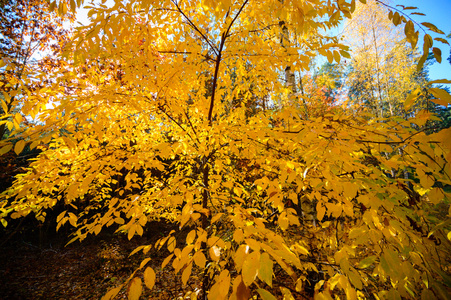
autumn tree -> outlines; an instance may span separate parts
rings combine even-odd
[[[307,115],[314,118],[328,114],[338,112],[341,108],[343,99],[339,99],[344,96],[343,85],[343,68],[339,65],[326,62],[315,72],[304,73],[302,77],[302,89],[299,94],[303,102],[305,102],[305,107],[307,111]]]
[[[112,226],[130,238],[143,233],[149,220],[173,221],[188,234],[181,240],[174,231],[153,244],[137,247],[146,257],[128,280],[106,294],[104,299],[111,299],[127,286],[129,299],[139,299],[144,285],[151,290],[158,281],[157,267],[151,261],[154,251],[167,253],[161,268],[170,268],[179,275],[187,297],[207,299],[248,299],[257,295],[264,299],[314,297],[323,298],[447,298],[450,249],[449,214],[438,219],[433,209],[449,200],[451,146],[449,142],[450,128],[428,135],[407,125],[411,123],[422,124],[434,116],[425,112],[403,121],[376,122],[351,114],[327,114],[313,118],[306,116],[299,99],[285,79],[287,65],[291,72],[306,70],[317,52],[338,63],[342,57],[349,57],[348,48],[337,37],[324,35],[322,30],[336,26],[343,18],[351,18],[356,1],[330,3],[323,1],[189,1],[163,0],[116,2],[110,8],[102,4],[90,7],[91,24],[79,28],[65,49],[64,57],[68,68],[55,77],[53,86],[29,94],[21,109],[23,113],[35,112],[41,122],[28,126],[17,134],[32,147],[39,147],[44,151],[1,197],[0,216],[2,223],[31,214],[44,221],[48,209],[60,203],[66,209],[57,217],[58,229],[69,224],[75,228],[72,242],[100,233],[103,228]],[[268,108],[249,114],[246,105],[231,105],[238,98],[251,99],[252,93],[267,100]],[[436,89],[434,101],[444,104],[451,103],[451,97],[444,89]],[[415,173],[417,180],[407,180],[391,171],[407,169]],[[415,39],[409,18],[401,18],[408,39]],[[304,220],[302,202],[314,208],[310,220]],[[407,155],[386,156],[386,152],[402,148]],[[2,141],[0,151],[5,152],[12,148],[10,141]],[[291,43],[280,43],[280,36],[288,33]],[[19,154],[24,145],[16,145],[13,150]],[[428,53],[433,44],[426,44],[424,51]],[[34,104],[53,102],[53,107]]]
[[[60,69],[62,61],[59,57],[63,44],[68,38],[69,31],[62,26],[64,22],[69,23],[73,19],[73,15],[66,13],[60,16],[55,12],[49,12],[49,2],[37,0],[5,0],[0,3],[0,76],[0,140],[7,139],[16,143],[22,147],[26,143],[15,134],[19,132],[33,119],[33,112],[20,110],[28,94],[45,87],[49,87],[52,80],[50,74]],[[20,168],[27,165],[26,159],[35,155],[36,151],[32,152],[26,151],[19,156],[10,151],[0,158],[2,169],[0,176],[0,190],[3,191],[11,185],[13,176],[19,172]],[[0,153],[4,154],[13,144],[11,143],[9,148],[2,148]],[[39,105],[36,101],[35,106],[44,105],[45,101]]]
[[[1,66],[1,111],[4,119],[7,115],[14,118],[13,126],[8,126],[4,121],[0,126],[0,139],[4,138],[7,131],[12,131],[17,128],[24,119],[23,116],[29,116],[29,112],[19,113],[17,108],[24,99],[23,95],[29,93],[31,90],[44,87],[48,78],[42,77],[45,73],[60,67],[57,58],[68,35],[68,31],[63,28],[63,22],[73,19],[72,15],[66,13],[62,16],[58,16],[56,12],[50,12],[48,2],[37,0],[7,0],[2,2],[0,9],[0,29],[2,38],[0,42]]]
[[[406,30],[413,31],[409,42],[405,36],[403,30],[399,25],[404,17],[400,12],[390,13],[393,23],[386,16],[389,11],[388,7],[378,1],[368,1],[367,5],[357,5],[354,17],[346,22],[345,36],[351,44],[353,57],[348,75],[349,95],[351,103],[355,104],[357,109],[366,109],[378,117],[397,116],[405,117],[405,113],[402,99],[406,98],[413,91],[421,92],[427,83],[427,78],[421,70],[417,71],[416,63],[421,55],[414,47],[417,43],[419,33],[413,29],[413,23],[408,25]],[[416,101],[415,112],[426,108],[428,101],[423,94],[424,101]],[[414,7],[410,7],[407,12],[412,11],[416,13]]]

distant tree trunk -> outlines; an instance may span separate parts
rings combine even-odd
[[[291,88],[291,93],[296,93],[295,76],[294,72],[291,70],[291,66],[289,64],[285,69],[285,84],[287,88]],[[280,25],[282,30],[281,33],[281,39],[280,39],[282,47],[286,49],[290,43],[289,36],[289,32],[287,27],[285,23],[285,21],[280,21],[279,24]]]

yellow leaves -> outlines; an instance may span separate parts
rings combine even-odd
[[[441,50],[439,48],[435,47],[434,46],[432,50],[434,55],[434,56],[438,63],[441,63],[442,60],[441,55]]]
[[[102,297],[102,300],[107,300],[114,299],[118,293],[119,293],[122,288],[122,286],[118,286],[120,287],[117,287],[113,289],[112,289]]]
[[[10,151],[13,147],[13,146],[14,145],[11,144],[3,146],[0,150],[0,156]]]
[[[194,254],[193,259],[197,266],[202,269],[205,268],[206,262],[207,260],[203,252],[201,251],[199,251]]]
[[[419,96],[420,89],[419,91],[419,89],[415,89],[417,90],[412,91],[406,99],[405,98],[404,104],[404,108],[406,111],[410,110],[415,103],[415,101]]]
[[[176,246],[176,241],[175,237],[171,236],[168,240],[167,245],[167,249],[170,251],[168,252],[173,252]]]
[[[429,80],[428,85],[437,84],[435,83],[440,84],[451,84],[451,80],[443,79],[440,79],[436,80],[430,81]]]
[[[244,234],[242,229],[236,229],[233,234],[233,238],[235,242],[240,243],[244,240]]]
[[[220,257],[221,251],[221,249],[217,246],[215,245],[209,248],[209,252],[210,258],[214,261],[218,262]]]
[[[187,203],[184,207],[182,211],[182,214],[180,224],[180,228],[183,228],[185,224],[189,221],[194,211],[194,210],[191,204],[189,203]]]
[[[295,300],[295,299],[292,294],[290,290],[286,288],[282,287],[280,287],[280,289],[283,295],[283,300]],[[295,289],[299,291],[301,290],[299,289]]]
[[[424,36],[423,49],[423,54],[420,59],[417,66],[417,71],[420,71],[423,67],[425,61],[426,61],[429,51],[433,44],[433,41],[430,35],[429,34],[425,34]]]
[[[242,277],[242,275],[239,275],[234,279],[233,284],[233,291],[230,300],[248,300],[250,297],[250,290],[244,283]]]
[[[119,217],[114,219],[115,223],[120,224],[121,225],[125,223],[125,220],[122,218]]]
[[[144,227],[146,225],[147,221],[147,216],[143,214],[143,216],[142,214],[138,221],[141,226]],[[140,235],[142,235],[141,233]]]
[[[343,211],[344,206],[340,203],[333,203],[327,202],[329,203],[325,203],[325,205],[329,214],[335,218],[336,218],[340,217]]]
[[[406,23],[404,30],[407,41],[411,44],[412,49],[414,49],[416,46],[418,39],[418,33],[415,32],[415,30],[413,22],[410,20],[409,19]]]
[[[257,289],[257,291],[263,300],[276,300],[276,299],[271,293],[264,289]]]
[[[332,64],[334,59],[333,53],[331,51],[327,51],[326,54],[328,62]]]
[[[228,270],[222,270],[218,277],[217,275],[216,281],[212,288],[210,289],[208,299],[212,299],[213,300],[218,299],[218,300],[222,299],[226,299],[226,298],[228,294],[231,280],[230,275]]]
[[[240,245],[236,251],[233,258],[238,272],[242,269],[243,263],[249,251],[249,246],[245,245]]]
[[[318,202],[316,206],[317,216],[317,218],[320,222],[323,219],[326,211],[326,207],[320,202]]]
[[[222,217],[223,213],[219,213],[215,215],[211,220],[211,224],[215,223],[217,221]]]
[[[437,167],[425,158],[430,155],[441,165],[448,155],[441,143],[446,137],[419,135],[409,124],[425,125],[430,116],[421,120],[388,120],[368,122],[360,111],[305,118],[300,99],[290,108],[278,95],[284,85],[279,76],[288,61],[293,67],[306,66],[316,50],[331,63],[340,63],[341,58],[350,58],[349,50],[334,39],[327,40],[316,32],[320,27],[330,25],[320,20],[337,21],[354,9],[355,1],[340,1],[334,6],[326,6],[327,1],[249,1],[250,6],[234,25],[219,70],[217,100],[211,126],[205,121],[209,106],[210,83],[215,50],[197,35],[186,32],[187,24],[180,21],[180,14],[161,12],[155,6],[147,15],[148,34],[141,24],[134,24],[130,16],[136,13],[132,5],[127,5],[124,14],[111,14],[111,22],[92,26],[92,43],[105,50],[112,62],[113,76],[125,71],[118,82],[109,81],[110,74],[87,73],[86,85],[92,84],[92,91],[80,88],[81,92],[73,95],[75,102],[63,95],[61,107],[55,107],[55,116],[46,115],[46,121],[52,130],[64,123],[70,133],[63,137],[49,136],[47,141],[52,143],[26,176],[14,188],[34,202],[50,209],[53,195],[61,196],[58,201],[84,201],[91,212],[105,213],[93,222],[84,213],[87,232],[98,234],[104,225],[117,225],[130,239],[136,234],[141,235],[150,220],[174,219],[180,229],[190,226],[185,240],[170,233],[155,244],[156,251],[168,250],[171,254],[160,264],[164,269],[170,262],[185,286],[193,273],[193,264],[206,272],[214,282],[209,292],[210,299],[226,299],[232,282],[233,290],[231,299],[249,299],[257,278],[265,285],[272,286],[275,264],[294,278],[297,290],[302,292],[303,277],[296,282],[296,276],[316,267],[300,261],[300,257],[313,256],[320,261],[340,264],[337,270],[324,270],[324,292],[330,276],[340,274],[335,283],[343,288],[352,300],[367,281],[364,277],[374,271],[374,284],[367,289],[372,294],[381,283],[383,265],[402,262],[386,255],[378,264],[380,249],[394,241],[406,248],[417,242],[403,231],[404,221],[393,231],[392,220],[403,220],[406,192],[395,184],[390,172],[412,167],[415,191],[421,185],[431,203],[439,204],[446,195],[434,185],[449,169]],[[216,35],[230,22],[239,3],[230,1],[178,1],[182,8],[216,46]],[[279,26],[264,27],[280,20],[267,11],[278,11],[288,26],[293,48],[281,52]],[[391,13],[393,24],[405,24],[404,31],[411,44],[416,44],[417,34],[413,24],[397,13]],[[57,217],[58,226],[69,221],[73,226],[84,225],[75,214],[64,212]],[[416,108],[420,89],[409,85],[409,91],[414,90],[404,102],[405,109]],[[150,289],[155,288],[156,274],[152,268],[145,268],[144,283]],[[130,282],[129,295],[136,298],[142,293],[142,281],[134,279]],[[142,54],[155,44],[161,53],[161,62],[151,61],[149,54]],[[431,91],[439,103],[449,103],[449,95],[434,87]],[[272,208],[279,211],[275,227],[264,222]],[[8,117],[17,125],[24,126],[22,112]],[[262,299],[274,299],[270,292],[261,288],[257,290]],[[297,205],[306,216],[302,225],[293,207]],[[375,60],[374,55],[360,56],[353,51],[354,60]],[[407,154],[392,155],[392,141]],[[193,52],[188,54],[162,53],[174,49]],[[373,247],[367,254],[355,253],[369,244]],[[26,214],[18,204],[13,218]],[[281,289],[285,299],[294,298],[287,289]],[[237,273],[231,273],[225,268],[234,262]],[[394,215],[389,219],[380,213],[384,208]],[[211,217],[206,227],[200,219],[203,215]],[[208,197],[207,209],[202,206],[204,191]],[[426,47],[431,49],[433,40],[425,36]],[[14,148],[3,144],[0,155]],[[97,34],[104,26],[106,36],[101,40]],[[400,68],[395,72],[388,72],[392,77],[406,71]],[[22,152],[25,146],[16,143],[15,152]],[[414,278],[404,271],[406,279],[418,285]],[[102,23],[102,8],[94,16]],[[334,219],[345,217],[352,222],[341,223]],[[394,64],[400,62],[397,49],[393,58]],[[433,144],[428,151],[421,148],[424,143]],[[410,272],[422,273],[423,264]],[[374,157],[375,163],[366,164],[366,159]],[[323,79],[328,86],[333,87],[332,80]],[[441,58],[439,51],[432,49],[437,59]],[[309,251],[308,240],[317,251]],[[132,253],[151,248],[138,247]],[[116,295],[119,291],[113,290],[107,297]],[[372,74],[372,67],[361,73]],[[390,78],[400,86],[402,80]],[[307,50],[313,54],[296,55]],[[26,142],[36,140],[24,135]],[[231,4],[230,16],[224,17]],[[317,297],[328,297],[326,291]],[[108,45],[115,38],[115,47]],[[61,170],[52,171],[53,164]],[[315,218],[320,223],[312,227]],[[365,82],[374,82],[374,76]]]
[[[448,41],[446,39],[438,37],[437,37],[433,39],[447,45],[450,45]]]
[[[23,118],[21,113],[16,113],[14,116],[13,120],[14,126],[15,127],[18,129],[19,128],[21,123],[22,123]]]
[[[170,261],[173,257],[174,255],[175,254],[171,254],[163,260],[161,268],[163,269]]]
[[[188,234],[186,238],[186,243],[189,245],[193,243],[196,236],[196,230],[191,230]]]
[[[375,262],[377,257],[375,256],[368,256],[360,261],[358,267],[362,269],[366,268],[370,266]]]
[[[430,30],[436,33],[443,34],[445,33],[439,29],[434,25],[430,23],[426,22],[423,22],[420,24],[426,27]]]
[[[3,114],[7,115],[5,114],[7,114],[9,110],[8,111],[8,107],[6,103],[3,99],[0,99],[0,104],[2,111],[3,109]]]
[[[435,179],[429,175],[426,174],[423,169],[419,168],[418,167],[417,172],[418,176],[420,180],[420,183],[424,189],[429,189],[434,185],[435,181]]]
[[[183,270],[182,274],[181,278],[182,276],[182,284],[185,285],[186,285],[191,274],[192,270],[192,265],[194,264],[190,263],[189,263],[187,267]]]
[[[130,285],[128,289],[128,299],[131,300],[138,300],[142,293],[142,282],[141,278],[136,277],[131,280]]]
[[[334,50],[333,53],[334,60],[338,63],[340,63],[340,58],[341,60],[340,53],[338,51]]]
[[[450,104],[451,104],[451,96],[446,90],[438,88],[429,88],[429,92],[433,94],[436,99],[432,99],[430,100],[440,105],[446,106]]]
[[[69,221],[72,226],[76,227],[77,225],[77,219],[78,219],[76,215],[72,213],[70,213],[68,214],[69,218]]]
[[[148,267],[147,267],[143,274],[144,278],[145,286],[146,284],[147,288],[151,289],[154,287],[155,283],[156,276],[155,272],[152,268]]]
[[[70,7],[72,12],[75,13],[76,11],[77,6],[75,0],[70,0]]]
[[[19,155],[23,150],[26,144],[27,143],[23,140],[19,140],[14,146],[14,150],[17,155]]]
[[[137,227],[134,223],[129,229],[127,235],[127,237],[130,241],[131,239],[134,235],[136,231],[136,227]]]
[[[266,252],[265,252],[261,254],[260,259],[260,265],[259,269],[257,273],[259,278],[263,281],[267,283],[271,288],[272,286],[273,266],[273,262],[270,257]]]
[[[445,197],[445,196],[442,189],[436,187],[431,190],[430,190],[427,195],[429,200],[435,205],[440,203]]]
[[[246,286],[250,286],[253,283],[257,276],[260,266],[260,252],[254,251],[245,257],[242,267],[242,271],[241,273],[243,278],[243,282]]]
[[[278,222],[281,229],[285,231],[287,228],[288,230],[289,223],[288,218],[286,216],[286,212],[282,212],[282,213],[279,218]]]
[[[394,25],[397,26],[400,24],[401,24],[401,19],[402,21],[400,14],[397,12],[396,11],[393,15],[393,19],[392,20]]]

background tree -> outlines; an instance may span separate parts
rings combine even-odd
[[[305,73],[302,80],[303,87],[303,92],[301,93],[302,99],[306,103],[307,111],[307,115],[311,117],[316,117],[323,116],[329,113],[338,113],[337,109],[341,106],[341,101],[340,97],[343,96],[343,92],[342,88],[343,84],[343,74],[342,67],[336,64],[332,64],[327,62],[321,66],[319,70],[312,75]]]
[[[347,84],[349,88],[350,101],[355,104],[358,109],[366,109],[378,117],[399,116],[405,117],[404,107],[401,99],[406,98],[412,91],[424,89],[428,79],[425,72],[417,72],[416,63],[420,57],[419,53],[412,49],[405,38],[401,28],[394,26],[387,16],[388,8],[377,1],[368,1],[367,5],[358,4],[353,18],[346,23],[345,35],[351,45],[353,53],[353,59],[350,66],[350,71],[347,75]],[[424,102],[417,101],[416,111],[426,108],[427,101],[423,96]]]
[[[4,0],[0,8],[0,26],[1,38],[0,42],[1,66],[1,110],[3,119],[8,116],[14,116],[15,126],[7,128],[5,121],[0,126],[0,139],[5,138],[6,130],[13,131],[24,120],[23,116],[31,114],[27,111],[20,114],[19,107],[25,96],[36,89],[43,88],[49,78],[42,77],[44,73],[48,73],[53,69],[62,67],[57,57],[68,37],[68,30],[63,28],[63,22],[72,20],[73,16],[67,14],[63,17],[49,11],[49,5],[48,1],[30,0]]]
[[[18,148],[24,148],[26,142],[16,136],[36,115],[36,111],[49,100],[39,103],[34,100],[34,108],[25,108],[24,104],[27,100],[28,96],[50,85],[52,78],[50,74],[61,70],[63,63],[59,56],[64,43],[69,39],[68,30],[63,27],[63,23],[73,21],[73,16],[66,13],[63,17],[49,11],[49,1],[31,0],[3,0],[0,5],[0,132],[0,140],[9,139],[18,144]],[[0,158],[0,162],[2,166],[0,190],[4,190],[11,185],[13,177],[20,172],[21,168],[28,164],[26,160],[37,153],[30,153],[28,148],[19,158],[14,152],[8,153]],[[12,144],[7,147],[0,149],[0,154],[10,151]]]

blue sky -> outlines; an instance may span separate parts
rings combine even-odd
[[[435,25],[447,35],[451,33],[451,0],[396,0],[394,4],[400,4],[406,6],[413,6],[418,7],[418,11],[427,15],[425,16],[412,15],[413,19],[419,23],[424,22],[428,22]],[[447,60],[450,54],[450,46],[442,44],[441,42],[434,41],[434,47],[440,48],[442,52],[442,63],[440,64],[436,63],[430,67],[429,75],[431,79],[451,79],[451,65]],[[437,36],[428,32],[433,38]],[[423,37],[421,36],[419,40],[422,41]],[[448,40],[451,44],[451,39]]]

